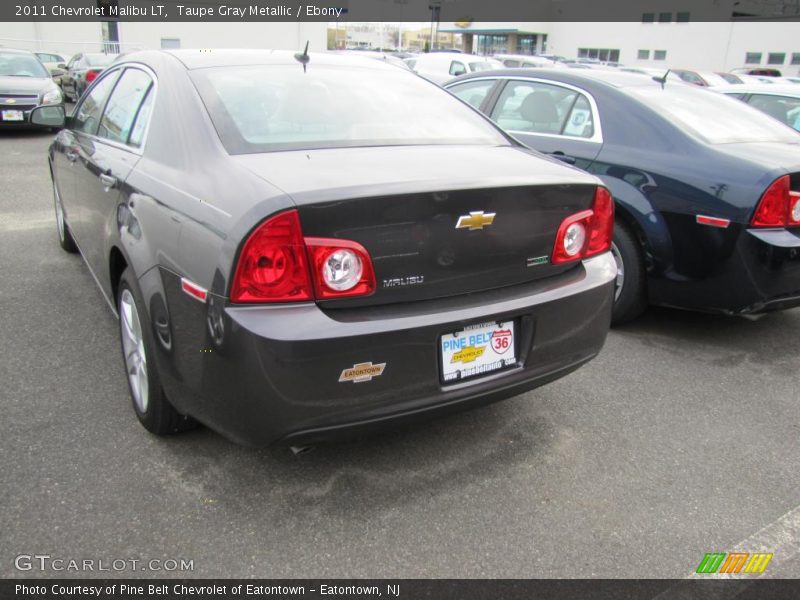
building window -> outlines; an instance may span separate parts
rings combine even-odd
[[[690,12],[677,12],[676,15],[676,22],[681,23],[688,23],[690,20]]]
[[[667,51],[665,50],[654,50],[653,56],[654,60],[661,61],[666,59]]]
[[[578,48],[578,58],[580,58],[603,61],[619,62],[620,50],[618,49],[609,49],[587,48]]]
[[[762,53],[758,52],[746,52],[745,64],[760,64],[762,57]]]
[[[650,56],[650,51],[648,50],[640,50],[642,49],[638,50],[637,59],[640,60],[649,60]]]
[[[178,38],[161,38],[161,49],[181,49],[180,39]]]
[[[786,55],[785,53],[768,53],[768,59],[767,63],[770,65],[783,65],[785,61]]]
[[[672,21],[672,13],[670,12],[660,12],[658,18],[659,23],[668,23]]]
[[[478,53],[484,55],[500,54],[508,52],[508,35],[478,35]]]
[[[536,53],[537,35],[517,35],[517,54],[532,55]]]
[[[792,53],[791,56],[791,65],[800,65],[800,53]]]
[[[653,13],[643,13],[642,18],[642,23],[653,23],[655,19],[655,14]]]

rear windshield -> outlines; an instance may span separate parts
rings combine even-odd
[[[108,66],[116,58],[116,54],[86,54],[85,57],[87,63],[91,66]]]
[[[223,67],[193,70],[191,75],[228,153],[238,154],[300,149],[344,147],[440,144],[508,145],[508,141],[490,123],[447,92],[409,72],[398,69],[377,70],[309,64],[307,73],[299,65]]]
[[[715,144],[747,142],[800,142],[797,133],[770,117],[736,99],[727,97],[722,94],[682,84],[668,84],[663,89],[659,86],[637,87],[629,87],[626,91],[679,126],[690,134],[708,143]]]
[[[0,52],[0,76],[40,78],[49,78],[50,74],[34,55],[14,53]]]

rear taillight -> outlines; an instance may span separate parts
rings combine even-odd
[[[87,83],[94,81],[101,71],[97,70],[88,70],[86,74],[86,79]]]
[[[367,295],[375,290],[375,277],[370,257],[365,248],[356,242],[336,239],[314,238],[305,238],[310,260],[315,293],[318,299],[326,299]]]
[[[375,288],[375,278],[371,260],[367,251],[360,244],[347,240],[312,238],[303,238],[297,210],[290,210],[269,218],[254,230],[243,246],[237,264],[230,296],[233,303],[254,303],[291,302],[359,296],[371,294]]]
[[[751,221],[751,225],[757,227],[782,227],[800,225],[800,193],[790,190],[790,177],[786,175],[775,180],[767,189],[762,196]]]
[[[553,264],[558,264],[586,258],[605,252],[610,249],[613,237],[614,213],[613,199],[609,191],[603,187],[597,187],[595,194],[592,209],[579,212],[568,217],[562,222],[558,230],[551,260]]]

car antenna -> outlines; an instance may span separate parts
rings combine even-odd
[[[308,54],[309,41],[307,41],[305,47],[304,51],[301,53],[295,53],[294,58],[303,65],[304,74],[306,71],[307,65],[310,61],[310,58]]]
[[[671,69],[667,69],[663,76],[659,77],[655,76],[653,76],[653,80],[660,83],[663,90],[665,85],[669,73],[670,73]]]

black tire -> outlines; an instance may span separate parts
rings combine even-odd
[[[120,341],[123,361],[134,411],[141,424],[150,432],[157,435],[166,435],[194,428],[197,424],[195,420],[176,411],[165,395],[154,361],[155,352],[148,315],[144,309],[145,305],[131,269],[126,268],[120,279],[116,301],[119,313]],[[139,343],[133,343],[136,351],[127,351],[136,335],[137,327]],[[147,375],[143,380],[139,375],[142,371]],[[141,389],[143,393],[138,393],[137,388]],[[139,366],[131,367],[132,363]]]
[[[54,180],[53,185],[54,204],[56,219],[56,227],[59,244],[63,250],[69,253],[76,253],[78,249],[65,218],[62,204]]]
[[[618,278],[612,315],[612,325],[619,325],[630,321],[641,315],[647,307],[647,300],[644,257],[641,246],[635,236],[627,226],[615,222],[612,251],[615,259],[622,267],[621,274]]]

